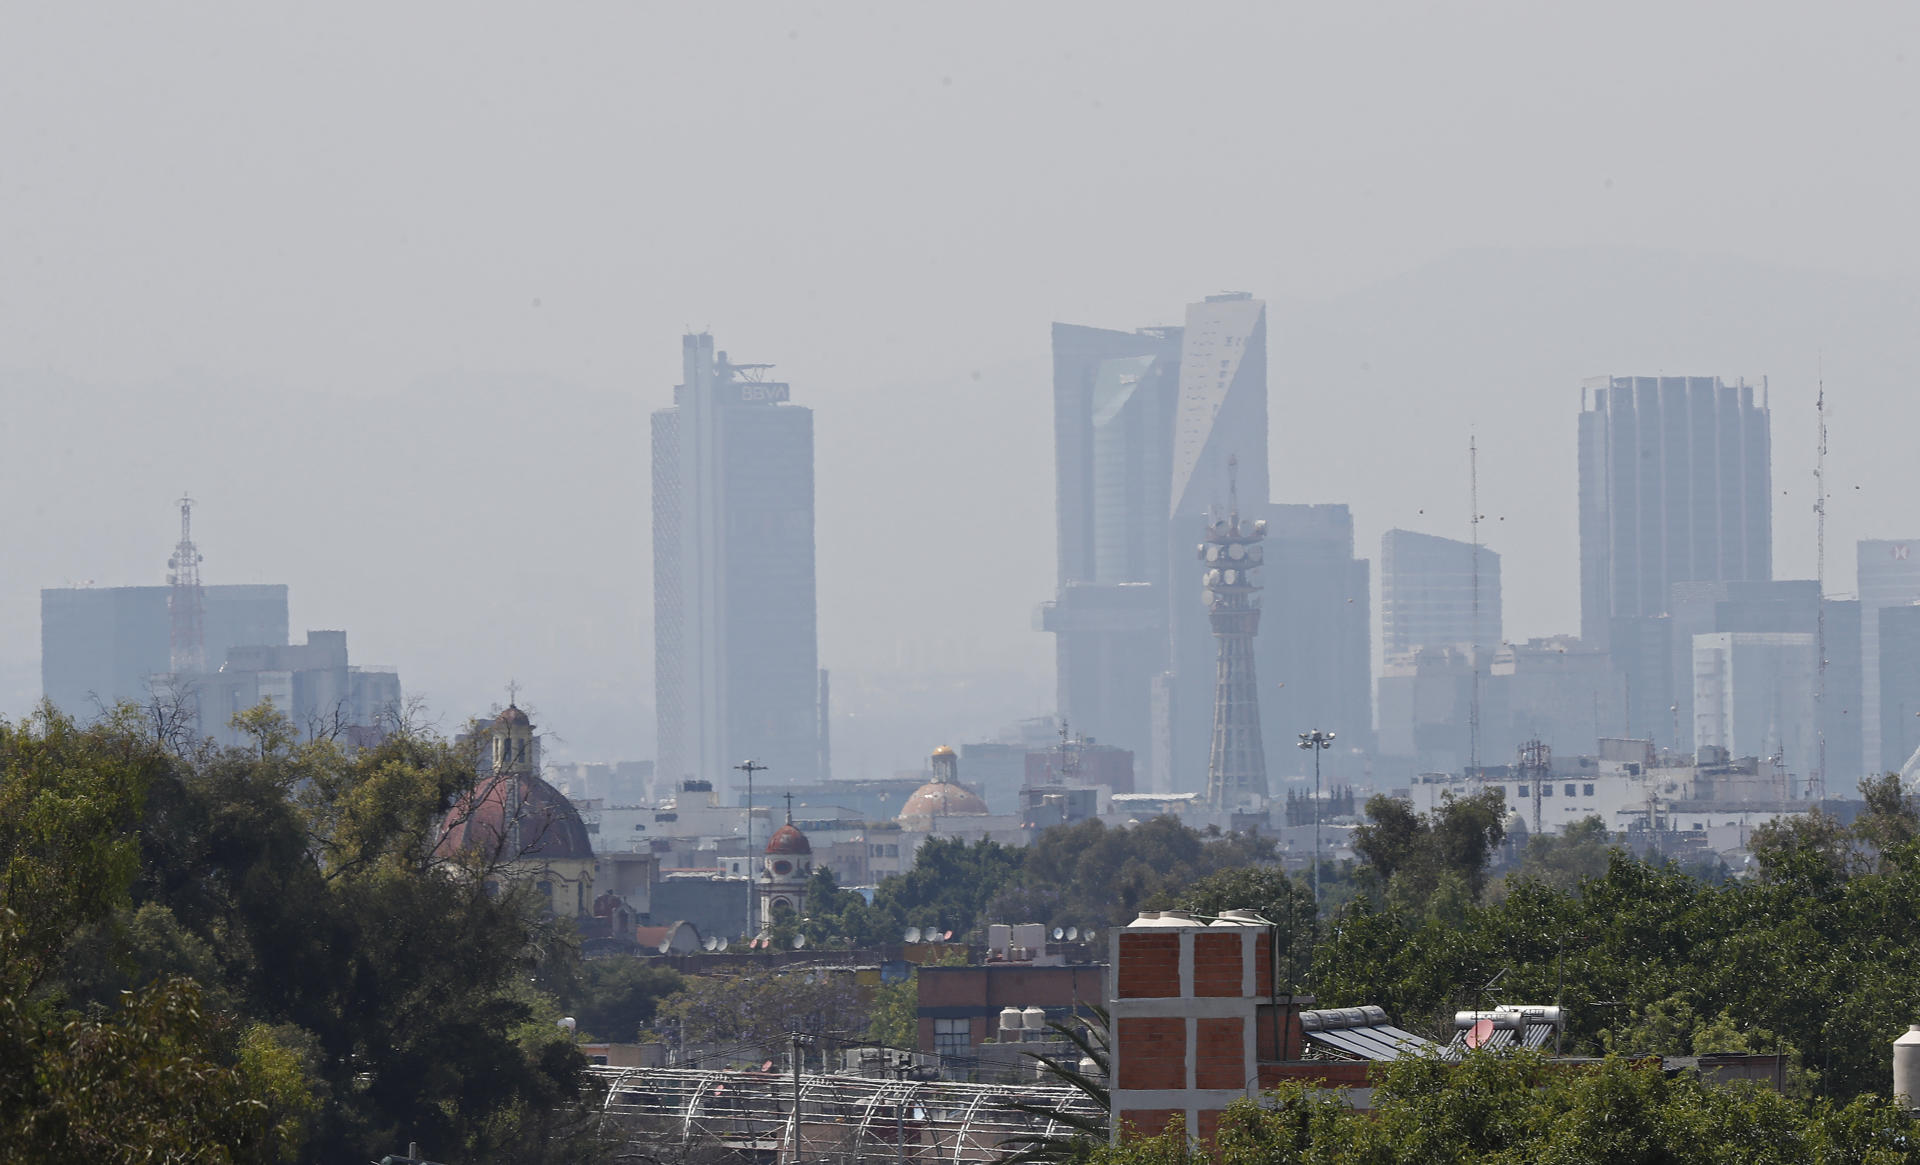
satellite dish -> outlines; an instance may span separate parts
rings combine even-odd
[[[793,939],[791,944],[793,949],[797,950],[804,949],[807,944],[807,937],[803,934],[796,934]]]
[[[1051,938],[1057,942],[1062,941],[1066,936],[1066,932],[1060,927],[1055,926],[1051,932]]]
[[[1463,1041],[1468,1048],[1477,1049],[1483,1046],[1493,1035],[1496,1026],[1490,1018],[1481,1018],[1474,1023],[1468,1031]]]
[[[719,946],[719,942],[717,938],[713,936],[707,936],[702,942],[702,947],[705,951],[712,952],[717,950]]]
[[[717,939],[717,950],[724,952],[728,949],[730,942],[729,938],[723,936]]]
[[[1078,941],[1080,938],[1080,932],[1078,926],[1069,926],[1066,930],[1066,937],[1068,941]]]
[[[1093,942],[1097,934],[1091,927],[1083,933],[1083,940],[1087,942]]]
[[[946,931],[941,936],[941,941],[950,941],[953,937],[954,932],[950,931]]]
[[[908,944],[914,944],[921,941],[922,933],[919,927],[908,927],[904,933],[903,937],[903,941]]]

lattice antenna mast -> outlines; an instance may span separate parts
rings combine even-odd
[[[204,596],[198,568],[203,559],[191,537],[191,497],[183,495],[178,501],[180,513],[180,539],[168,561],[170,633],[170,670],[176,674],[205,672],[204,624]]]
[[[1816,399],[1817,439],[1815,482],[1817,613],[1816,618],[1816,680],[1814,696],[1816,751],[1814,770],[1809,776],[1808,789],[1810,797],[1824,798],[1826,790],[1826,742],[1824,730],[1824,706],[1826,694],[1827,658],[1825,627],[1824,554],[1828,493],[1824,469],[1828,445],[1828,437],[1824,411],[1824,369],[1817,371],[1818,389]]]
[[[1480,604],[1480,546],[1478,537],[1479,513],[1477,501],[1477,437],[1470,434],[1469,449],[1470,477],[1471,593],[1471,682],[1469,716],[1469,766],[1477,770],[1480,766],[1480,701],[1481,641]]]

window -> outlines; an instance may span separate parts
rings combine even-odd
[[[1531,789],[1529,785],[1525,784],[1520,784],[1516,786],[1516,796],[1523,799],[1531,796]]]
[[[655,823],[673,822],[677,822],[677,812],[663,812],[654,814]]]
[[[971,1020],[963,1019],[934,1019],[934,1051],[941,1055],[964,1055],[971,1046]]]
[[[1539,788],[1540,797],[1551,797],[1554,793],[1554,787],[1549,783],[1541,782]]]
[[[1583,795],[1589,797],[1594,796],[1595,788],[1594,784],[1590,783],[1583,784]]]
[[[1564,788],[1563,791],[1566,796],[1576,796],[1576,786],[1572,783],[1567,783]],[[1589,794],[1591,791],[1591,786],[1588,786]]]

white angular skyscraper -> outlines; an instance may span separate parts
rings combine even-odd
[[[654,412],[652,421],[657,747],[657,772],[677,788],[683,779],[707,779],[719,788],[731,782],[735,765],[749,758],[764,764],[777,782],[805,783],[820,778],[812,410],[789,403],[789,385],[763,378],[768,365],[733,365],[703,332],[683,337],[683,383],[675,388],[673,406]]]

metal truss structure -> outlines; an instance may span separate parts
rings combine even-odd
[[[1023,1084],[1018,1087],[940,1081],[893,1080],[849,1075],[806,1074],[796,1078],[779,1072],[597,1067],[590,1070],[607,1088],[604,1114],[620,1129],[630,1148],[663,1165],[685,1162],[749,1162],[755,1165],[797,1165],[801,1163],[951,1165],[999,1160],[1017,1148],[1009,1139],[1072,1133],[1065,1123],[1008,1107],[1015,1100],[1059,1112],[1092,1116],[1098,1112],[1090,1098],[1071,1087]],[[800,1120],[793,1119],[796,1087],[800,1098]]]

